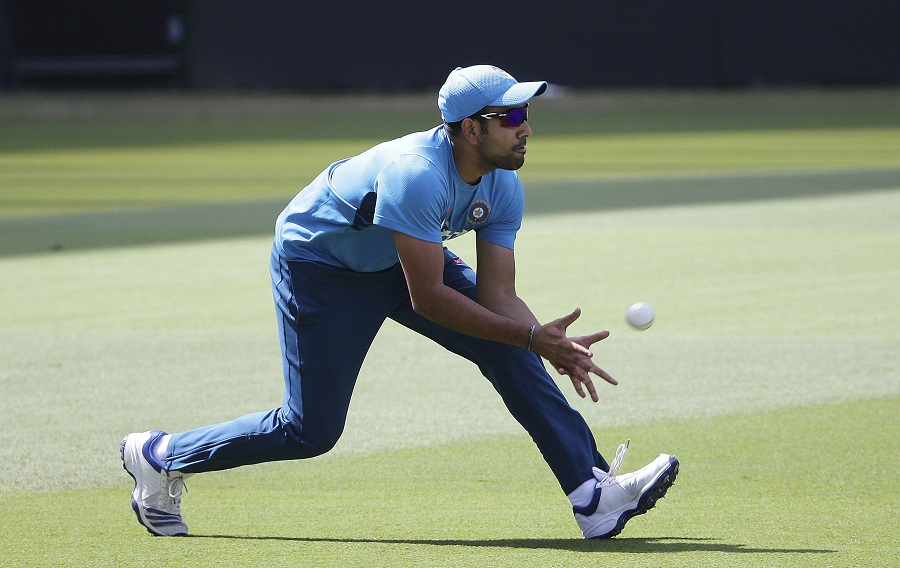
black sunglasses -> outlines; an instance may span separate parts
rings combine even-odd
[[[509,127],[518,127],[528,120],[528,105],[525,106],[514,108],[502,113],[497,112],[478,115],[482,118],[486,119],[497,118],[501,119],[500,126]]]

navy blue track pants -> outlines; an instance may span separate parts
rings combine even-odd
[[[283,360],[285,387],[283,406],[270,411],[251,414],[234,420],[173,435],[166,462],[170,470],[193,474],[264,462],[310,458],[330,451],[342,434],[352,393],[363,361],[376,333],[388,317],[476,364],[502,398],[510,413],[529,432],[566,494],[593,477],[591,468],[595,466],[608,470],[608,464],[598,452],[591,431],[580,414],[570,406],[536,354],[525,349],[470,337],[434,323],[413,312],[405,279],[400,265],[372,274],[332,268],[305,261],[287,261],[273,251],[271,271]],[[475,300],[475,272],[451,252],[445,249],[444,283]]]

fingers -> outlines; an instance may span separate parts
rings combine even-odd
[[[586,384],[592,400],[595,403],[599,401],[599,396],[594,386],[593,382],[589,380]]]
[[[586,347],[577,342],[571,342],[571,348],[576,352],[589,358],[593,358],[593,353]]]
[[[587,375],[583,378],[578,378],[574,376],[569,376],[577,393],[582,398],[586,398],[585,387],[590,395],[592,402],[599,402],[599,396],[593,383],[589,376]]]
[[[554,365],[557,369],[560,375],[565,375],[569,377],[576,392],[582,398],[586,398],[588,393],[594,403],[599,402],[599,396],[590,374],[592,373],[612,385],[617,385],[618,383],[612,376],[602,369],[595,365],[591,364],[588,369],[583,368],[577,365],[566,367]]]
[[[604,330],[585,337],[584,339],[588,345],[592,345],[609,337],[610,335],[609,330]]]
[[[555,341],[550,341],[556,345],[548,350],[554,352],[548,358],[556,371],[561,375],[568,375],[576,392],[582,398],[586,398],[589,394],[593,402],[598,402],[599,398],[596,388],[590,375],[594,374],[602,379],[610,385],[618,385],[617,380],[592,362],[593,355],[590,346],[609,337],[609,330],[603,330],[590,335],[573,338],[566,337],[566,329],[581,316],[581,308],[576,308],[573,312],[548,324],[540,330],[550,332],[545,338],[556,336]]]
[[[577,393],[581,398],[585,398],[586,396],[580,380],[573,376],[570,376],[570,379]]]
[[[571,324],[579,318],[581,314],[581,309],[576,307],[573,312],[556,320],[556,324],[557,322],[564,329],[568,328]]]
[[[618,385],[618,381],[601,368],[596,367],[592,372],[601,378],[608,383],[614,386]]]

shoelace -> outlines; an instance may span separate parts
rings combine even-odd
[[[610,465],[608,473],[610,477],[617,475],[627,453],[630,442],[630,438],[627,442],[618,446],[615,456]]]
[[[167,485],[166,489],[169,496],[174,502],[176,506],[180,504],[180,502],[182,491],[186,489],[183,477],[174,477]]]

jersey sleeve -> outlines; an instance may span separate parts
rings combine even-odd
[[[378,175],[375,182],[377,199],[373,224],[423,240],[438,243],[442,241],[441,228],[443,216],[448,206],[449,181],[428,158],[419,155],[408,154],[391,161]]]
[[[507,175],[503,181],[502,188],[494,193],[495,197],[493,209],[490,220],[484,227],[476,228],[476,235],[492,243],[506,248],[513,249],[517,233],[520,229],[525,207],[524,190],[517,175]]]

